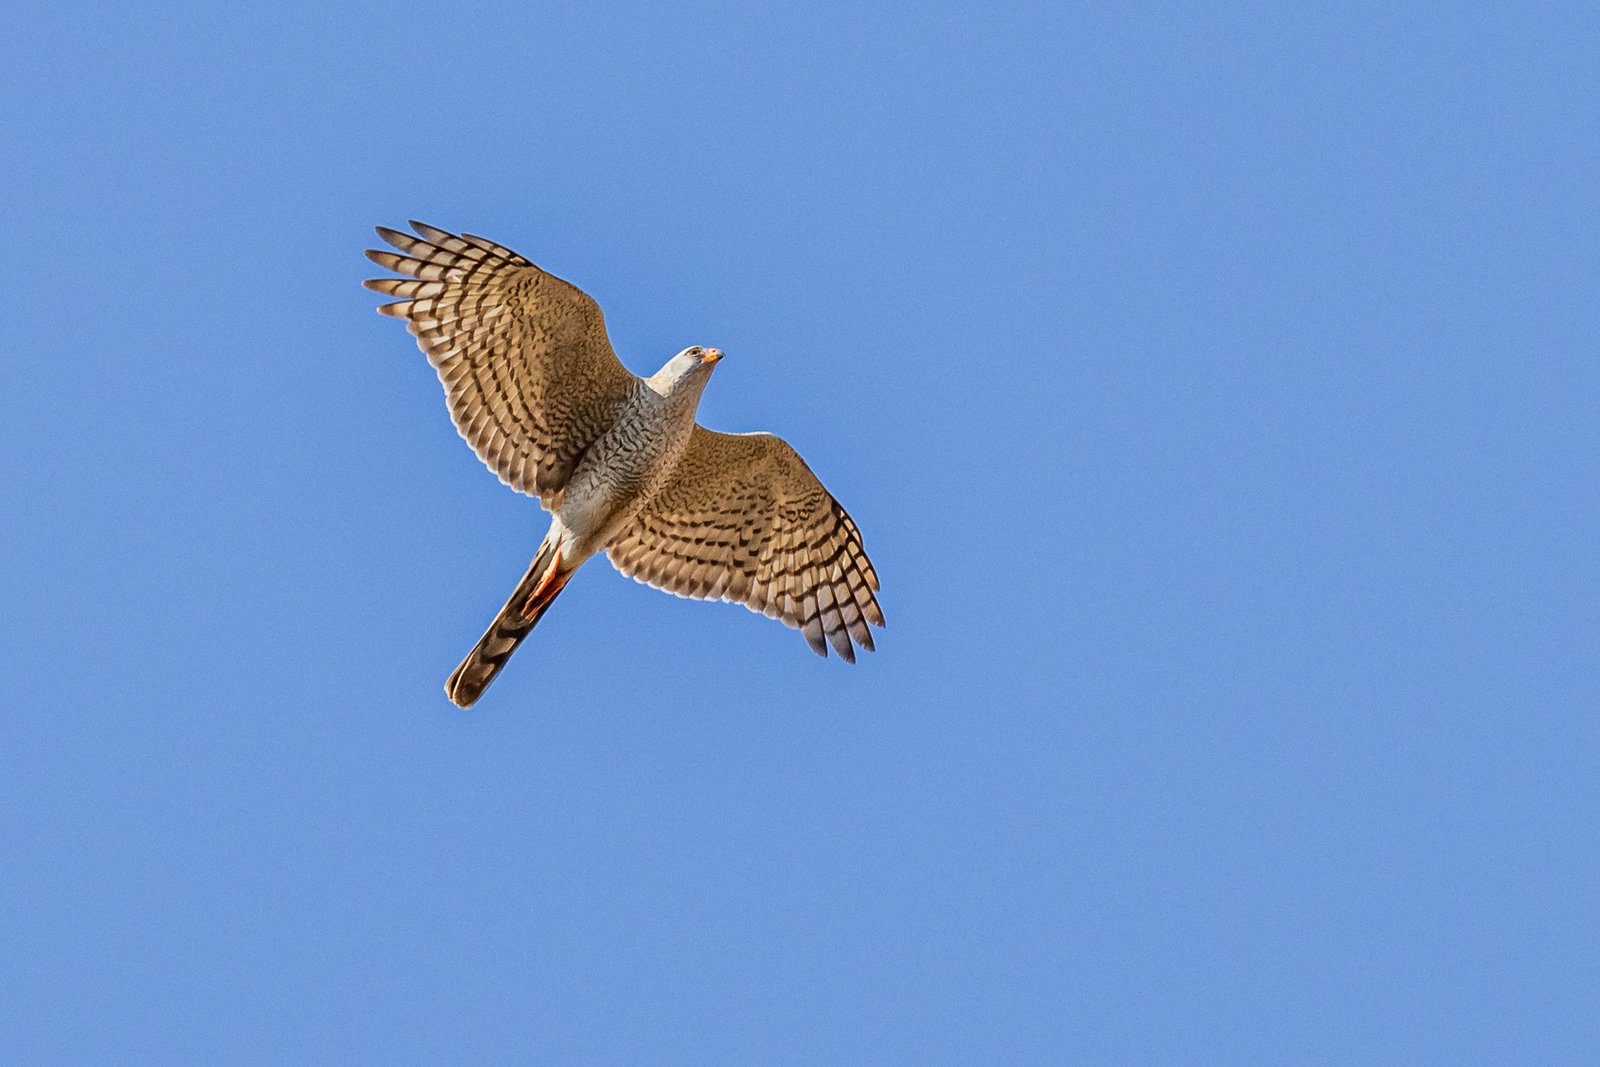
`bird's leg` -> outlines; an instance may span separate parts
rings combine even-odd
[[[552,562],[523,605],[522,614],[526,619],[535,620],[564,587],[574,572],[563,567],[559,547],[554,550]]]

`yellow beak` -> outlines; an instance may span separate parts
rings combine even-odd
[[[715,348],[711,348],[706,350],[700,358],[700,362],[710,364],[714,364],[723,358],[723,354],[721,350]]]

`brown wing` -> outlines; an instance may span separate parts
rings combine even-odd
[[[697,428],[669,483],[607,549],[610,560],[623,574],[681,596],[738,602],[803,631],[814,651],[826,657],[829,642],[842,658],[855,662],[851,640],[867,651],[875,648],[867,623],[881,627],[885,620],[873,593],[880,587],[855,524],[788,443],[770,434],[729,435]]]
[[[638,382],[619,362],[609,342],[599,306],[578,288],[544,271],[509,249],[472,235],[457,235],[412,221],[417,237],[379,226],[378,235],[405,255],[368,249],[369,259],[407,277],[367,280],[366,288],[403,299],[378,308],[381,313],[404,319],[445,386],[450,414],[462,437],[503,482],[552,506],[584,450],[611,425]]]

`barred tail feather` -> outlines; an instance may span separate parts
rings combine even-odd
[[[562,567],[559,554],[549,542],[541,546],[528,570],[494,621],[474,648],[450,676],[444,686],[448,698],[459,707],[466,708],[475,703],[499,673],[514,651],[533,629],[565,584],[571,573]]]

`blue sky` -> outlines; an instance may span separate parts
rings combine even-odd
[[[1600,26],[1589,5],[864,6],[758,11],[745,6],[29,6],[0,44],[8,413],[0,423],[5,626],[0,627],[0,1058],[10,1062],[897,1063],[1593,1062],[1600,1047],[1598,313]],[[546,519],[484,471],[453,431],[427,362],[361,287],[372,226],[413,218],[489,235],[589,290],[625,363],[644,373],[690,342],[728,351],[700,411],[711,427],[786,435],[856,516],[881,576],[888,630],[857,668],[815,658],[796,634],[733,607],[682,602],[587,567],[477,709],[457,712],[440,687],[522,572]]]

